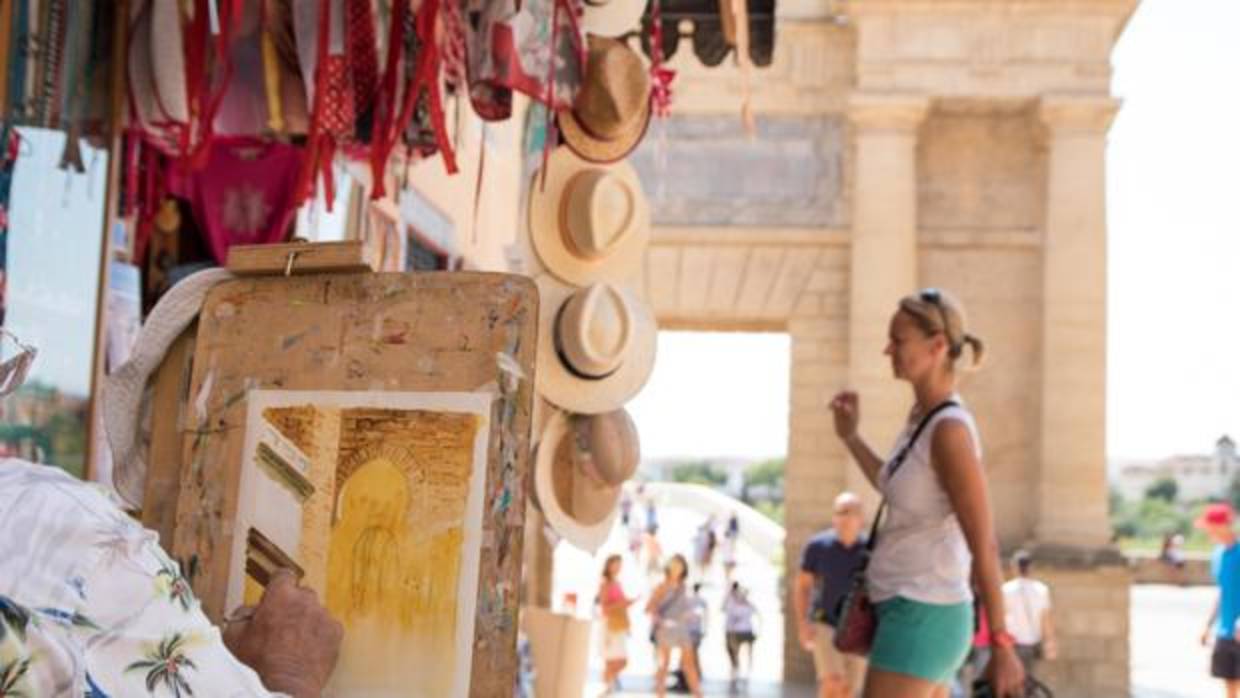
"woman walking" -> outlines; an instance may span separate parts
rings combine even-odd
[[[605,560],[597,600],[603,620],[603,636],[602,651],[605,664],[604,681],[605,688],[603,696],[610,696],[618,681],[619,676],[627,664],[628,655],[627,644],[630,625],[628,609],[637,600],[626,597],[619,580],[623,560],[620,555],[611,555]]]
[[[684,557],[676,553],[666,565],[664,581],[654,590],[646,610],[651,614],[657,652],[656,693],[659,698],[666,696],[666,685],[672,650],[680,650],[682,664],[690,691],[697,698],[701,698],[701,694],[698,669],[695,662],[693,640],[691,631],[694,612],[694,603],[687,590],[688,565]]]
[[[731,684],[734,689],[740,678],[741,654],[743,650],[748,656],[746,662],[747,676],[752,673],[753,664],[752,647],[756,637],[756,628],[755,620],[758,616],[757,610],[749,599],[748,592],[734,581],[723,607],[725,618],[725,635],[726,647],[731,667]]]
[[[975,576],[991,632],[993,654],[985,671],[997,697],[1023,696],[1024,673],[1006,625],[999,557],[977,426],[956,390],[958,361],[969,348],[974,367],[981,363],[983,342],[967,331],[962,304],[943,291],[929,288],[902,299],[889,324],[888,354],[895,378],[911,383],[915,403],[890,460],[884,461],[859,434],[860,401],[856,392],[842,391],[831,401],[835,430],[867,478],[884,495],[890,511],[882,523],[866,576],[879,621],[865,682],[864,698],[946,698],[953,676],[968,654],[974,626],[970,579]]]

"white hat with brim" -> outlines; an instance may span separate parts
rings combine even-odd
[[[565,282],[580,285],[601,281],[619,282],[631,279],[640,271],[650,237],[650,209],[635,168],[625,162],[605,165],[587,162],[565,146],[555,148],[548,160],[545,181],[540,171],[534,175],[528,202],[528,224],[534,250],[544,267]]]
[[[619,409],[639,393],[649,379],[654,365],[657,341],[657,327],[652,311],[646,303],[625,287],[604,283],[584,288],[569,286],[547,274],[536,279],[540,294],[539,343],[536,379],[537,392],[554,405],[578,414],[599,414]]]
[[[584,0],[582,4],[583,8],[582,32],[608,37],[618,37],[641,28],[641,22],[648,0]]]
[[[621,487],[596,480],[581,472],[574,465],[572,440],[567,415],[558,411],[550,419],[540,438],[535,455],[535,487],[537,500],[548,524],[568,543],[593,554],[605,543],[613,527],[621,494]]]
[[[147,401],[147,384],[175,341],[197,318],[209,291],[218,284],[236,278],[232,273],[224,269],[209,269],[189,276],[173,286],[158,302],[142,326],[131,355],[127,362],[104,378],[101,391],[102,419],[113,457],[113,485],[124,500],[135,508],[142,508],[147,470],[144,446],[139,432]]]

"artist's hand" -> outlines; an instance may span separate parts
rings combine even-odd
[[[1014,649],[1007,647],[995,647],[990,660],[984,673],[985,678],[989,681],[992,688],[993,694],[996,698],[1023,698],[1026,675],[1022,664]]]
[[[859,395],[854,391],[845,390],[836,394],[829,404],[833,414],[835,432],[839,438],[846,441],[856,436],[859,426],[860,414]]]
[[[814,631],[809,622],[803,620],[798,623],[799,639],[802,646],[806,651],[813,652],[816,644]]]
[[[343,633],[342,625],[332,618],[320,603],[312,590],[298,586],[295,573],[281,569],[270,581],[259,604],[248,619],[231,623],[224,632],[224,643],[237,659],[255,671],[267,689],[299,698],[319,698],[337,661]]]

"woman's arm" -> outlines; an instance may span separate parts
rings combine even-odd
[[[859,434],[855,433],[853,435],[843,440],[846,447],[863,472],[867,479],[875,488],[879,487],[878,479],[879,473],[883,465],[883,461],[877,454],[864,440]]]
[[[646,607],[645,612],[649,614],[654,615],[663,597],[667,591],[667,582],[662,582],[652,593]]]
[[[971,433],[964,423],[954,418],[939,421],[934,431],[932,442],[932,465],[951,502],[973,557],[973,572],[987,617],[992,637],[1006,635],[1006,623],[999,553],[985,475],[975,449]],[[1023,668],[1012,647],[997,642],[992,661],[996,693],[1001,696],[1020,690],[1024,680]]]

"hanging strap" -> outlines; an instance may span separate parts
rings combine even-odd
[[[948,408],[959,405],[955,400],[946,400],[929,411],[920,421],[909,440],[905,444],[896,454],[890,462],[888,481],[892,478],[901,467],[922,433],[932,419],[938,414]],[[867,554],[874,549],[877,539],[881,519],[887,507],[887,499],[884,497],[874,518],[866,545]],[[881,468],[879,473],[881,477]]]

